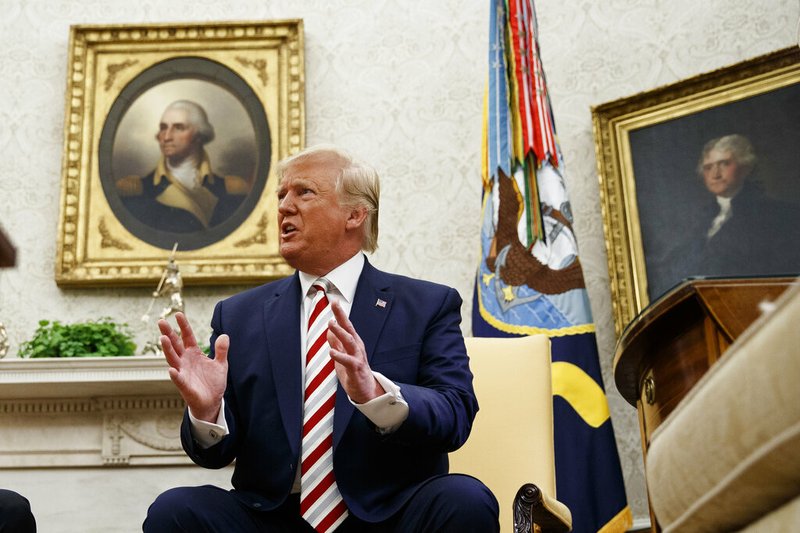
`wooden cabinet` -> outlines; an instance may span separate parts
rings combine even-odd
[[[632,405],[641,411],[645,453],[652,432],[670,413],[684,396],[735,340],[761,313],[760,306],[777,298],[796,278],[781,278],[697,279],[685,281],[643,310],[624,330],[617,344],[613,365],[615,383],[622,396]]]

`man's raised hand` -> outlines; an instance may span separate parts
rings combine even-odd
[[[220,335],[215,342],[215,359],[210,359],[198,346],[190,324],[183,313],[178,312],[175,316],[180,332],[176,333],[166,320],[159,320],[158,325],[161,334],[160,340],[169,368],[169,375],[195,418],[214,423],[217,419],[226,385],[228,368],[227,356],[230,341],[228,335]]]
[[[340,304],[334,301],[331,305],[335,319],[330,321],[327,337],[330,347],[330,355],[334,362],[338,380],[352,401],[358,404],[362,404],[385,393],[383,389],[373,375],[368,362],[365,346]]]

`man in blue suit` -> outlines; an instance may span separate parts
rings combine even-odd
[[[188,406],[181,432],[184,449],[197,465],[219,469],[236,460],[231,492],[211,486],[174,488],[160,495],[150,508],[143,527],[145,532],[204,531],[470,532],[499,531],[497,500],[479,480],[464,475],[448,474],[447,454],[465,443],[478,408],[460,326],[461,299],[453,288],[378,271],[363,256],[377,247],[379,186],[377,172],[337,148],[325,146],[305,150],[278,165],[280,254],[297,272],[291,277],[255,288],[218,303],[212,318],[214,357],[204,357],[183,314],[176,315],[180,333],[161,320],[161,343],[170,367],[169,374]],[[309,405],[304,406],[304,354],[312,343],[308,315],[323,284],[333,314],[322,339],[335,371],[335,401],[331,395],[332,449],[322,454],[332,462],[332,473],[324,478],[336,486],[322,497],[329,509],[338,510],[329,522],[308,518],[299,494],[306,490],[308,453],[305,438]]]

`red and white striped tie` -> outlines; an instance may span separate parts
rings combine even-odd
[[[327,340],[328,323],[334,317],[326,292],[330,287],[326,278],[320,278],[311,286],[316,291],[311,304],[307,331],[304,409],[301,466],[301,515],[319,533],[333,531],[344,521],[348,514],[347,508],[338,489],[333,473],[333,415],[337,382],[333,360],[329,357],[330,347]]]

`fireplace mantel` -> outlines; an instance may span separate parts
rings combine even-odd
[[[179,430],[184,404],[168,376],[167,365],[163,357],[147,356],[109,358],[97,357],[89,358],[0,359],[0,459],[0,468],[63,467],[117,465],[181,465],[190,464],[179,443]]]
[[[160,356],[132,356],[126,357],[46,358],[32,359],[12,358],[0,360],[0,401],[36,398],[88,398],[101,396],[140,395],[173,395],[175,390],[168,376],[166,360]]]
[[[232,466],[216,471],[195,466],[182,451],[179,434],[184,403],[169,378],[165,359],[153,355],[110,358],[38,359],[0,359],[0,487],[14,490],[29,498],[40,530],[68,533],[127,533],[140,530],[147,508],[160,492],[176,486],[211,484],[229,488]]]

